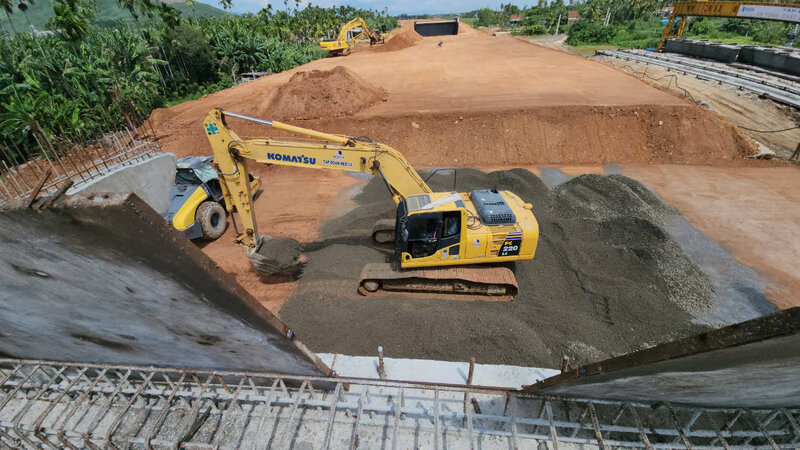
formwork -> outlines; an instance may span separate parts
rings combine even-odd
[[[12,448],[259,448],[538,448],[541,443],[553,448],[794,448],[800,445],[800,409],[697,408],[666,403],[653,404],[522,394],[501,389],[453,384],[420,383],[358,378],[339,378],[325,390],[318,387],[331,378],[286,376],[272,373],[250,373],[4,359],[0,361],[0,446]]]

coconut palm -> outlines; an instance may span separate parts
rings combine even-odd
[[[14,34],[17,32],[13,24],[11,17],[11,13],[13,13],[13,5],[12,0],[0,0],[0,8],[5,12],[6,16]]]

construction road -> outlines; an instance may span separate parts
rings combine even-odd
[[[329,118],[278,118],[290,123],[324,131],[371,138],[398,148],[417,169],[436,167],[470,167],[486,170],[525,167],[542,176],[554,170],[566,179],[585,172],[622,173],[654,189],[666,201],[674,205],[693,226],[732,255],[731,263],[755,272],[762,286],[759,293],[781,308],[800,305],[800,274],[791,266],[800,254],[794,236],[800,208],[800,170],[780,162],[750,160],[758,146],[727,120],[672,93],[659,90],[607,65],[542,47],[508,36],[493,36],[462,25],[460,35],[423,39],[399,51],[383,51],[363,45],[348,57],[328,58],[153,113],[150,120],[165,150],[179,155],[209,155],[211,150],[201,128],[201,119],[214,106],[268,120],[276,118],[270,112],[276,91],[297,72],[345,67],[373,87],[387,90],[387,98],[346,116],[335,107],[350,96],[359,97],[359,83],[344,84],[339,93],[324,89],[313,101],[332,105]],[[255,203],[261,231],[276,237],[292,237],[306,244],[319,239],[323,224],[350,212],[365,181],[342,173],[262,166],[251,169],[265,180],[263,193]],[[204,251],[267,307],[277,312],[298,286],[297,280],[259,278],[238,246],[232,244],[233,229],[219,240],[203,246]],[[267,136],[270,129],[238,121],[230,124],[244,136]],[[320,85],[335,86],[336,78],[322,79]]]

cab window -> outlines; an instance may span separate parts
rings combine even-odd
[[[443,238],[451,237],[460,234],[461,228],[461,216],[460,212],[456,211],[454,212],[450,212],[444,213],[444,217],[443,221],[444,225],[443,230]]]
[[[438,239],[442,236],[441,218],[441,214],[418,214],[410,216],[405,226],[404,237],[408,246],[408,251],[414,259],[432,255],[438,250]]]
[[[192,169],[178,169],[176,173],[175,183],[181,185],[199,185],[203,183],[197,176]]]

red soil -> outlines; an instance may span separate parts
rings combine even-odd
[[[388,92],[384,89],[373,86],[352,71],[342,66],[337,66],[330,70],[317,70],[297,72],[287,82],[276,89],[269,104],[268,110],[271,116],[282,120],[293,119],[312,119],[349,116],[388,98]]]

